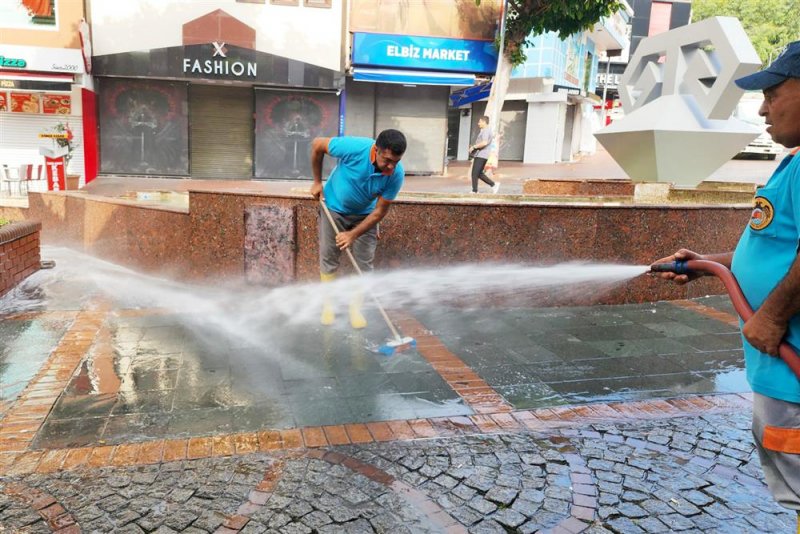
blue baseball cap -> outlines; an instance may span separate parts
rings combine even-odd
[[[739,88],[747,90],[764,90],[779,84],[789,78],[800,78],[800,41],[796,41],[787,45],[783,52],[766,68],[760,71],[738,79],[734,81]]]

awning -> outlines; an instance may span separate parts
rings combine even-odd
[[[74,80],[74,76],[70,74],[49,73],[12,70],[0,70],[0,79],[9,80],[37,81],[70,83]]]
[[[374,69],[357,67],[353,69],[353,79],[357,81],[361,81],[415,85],[443,85],[447,86],[462,85],[473,85],[475,81],[475,76],[470,74],[450,73],[426,71],[399,70],[395,69]]]
[[[477,101],[482,100],[489,97],[491,89],[492,82],[488,82],[480,85],[469,87],[453,92],[450,97],[451,106],[458,107]]]

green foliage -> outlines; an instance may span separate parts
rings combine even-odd
[[[621,9],[621,4],[616,0],[508,0],[508,12],[506,16],[506,35],[504,52],[513,67],[525,62],[524,45],[530,44],[529,37],[549,32],[557,32],[562,39],[576,33],[589,29],[597,22]],[[475,0],[479,6],[481,0]]]
[[[11,223],[12,221],[9,220],[4,218],[0,217],[0,227],[4,226]]]
[[[766,64],[775,57],[786,44],[800,38],[800,2],[796,0],[694,0],[693,5],[692,18],[694,22],[715,16],[732,16],[739,19],[762,60]]]

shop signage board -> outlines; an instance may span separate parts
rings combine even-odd
[[[279,56],[241,47],[219,41],[212,43],[155,49],[147,51],[96,56],[92,58],[93,74],[100,76],[154,78],[203,79],[255,82],[285,86],[301,86],[328,89],[338,89],[341,84],[341,74],[336,71]]]
[[[399,35],[364,33],[354,33],[352,65],[391,67],[395,68],[478,73],[495,73],[498,54],[493,42],[485,41]]]
[[[211,57],[203,60],[196,58],[184,57],[182,66],[184,74],[200,74],[214,76],[241,78],[257,78],[257,63],[254,61],[243,61],[227,57],[228,50],[224,42],[212,42],[213,50]]]
[[[58,72],[76,74],[80,74],[85,72],[83,56],[80,49],[8,45],[0,45],[0,56],[4,59],[0,60],[0,72],[5,69],[16,70],[23,68],[28,71],[47,72]],[[14,65],[6,64],[14,62]]]
[[[66,182],[65,161],[63,156],[53,158],[53,157],[44,156],[47,175],[48,191],[64,191],[66,188]]]
[[[27,67],[27,62],[23,59],[0,56],[0,67],[19,69],[23,69]]]

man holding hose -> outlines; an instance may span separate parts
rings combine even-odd
[[[334,279],[339,265],[341,252],[350,247],[360,269],[365,272],[371,271],[377,243],[378,223],[386,216],[404,181],[404,170],[400,161],[407,148],[405,136],[398,130],[388,129],[381,132],[376,139],[356,137],[318,137],[313,140],[311,150],[311,161],[313,181],[311,192],[313,197],[326,203],[340,233],[336,234],[320,206],[319,239],[321,280],[326,283]],[[350,321],[353,328],[364,328],[367,323],[361,312],[363,294],[353,295],[350,305]],[[322,168],[325,153],[339,160],[329,176],[323,190],[322,177]],[[335,312],[331,300],[325,299],[320,321],[324,325],[331,325],[335,319]]]
[[[800,40],[788,45],[783,54],[764,70],[737,80],[736,85],[747,90],[762,90],[765,99],[758,113],[765,117],[768,131],[775,141],[793,150],[780,164],[765,186],[757,191],[751,218],[735,250],[728,253],[703,255],[684,249],[655,263],[679,260],[705,259],[718,262],[731,269],[755,313],[742,327],[747,378],[754,392],[753,419],[752,429],[767,482],[773,495],[779,504],[800,513],[800,380],[777,355],[780,342],[785,339],[796,351],[800,348],[800,206],[800,114]],[[703,273],[684,275],[661,273],[661,277],[683,285]]]

